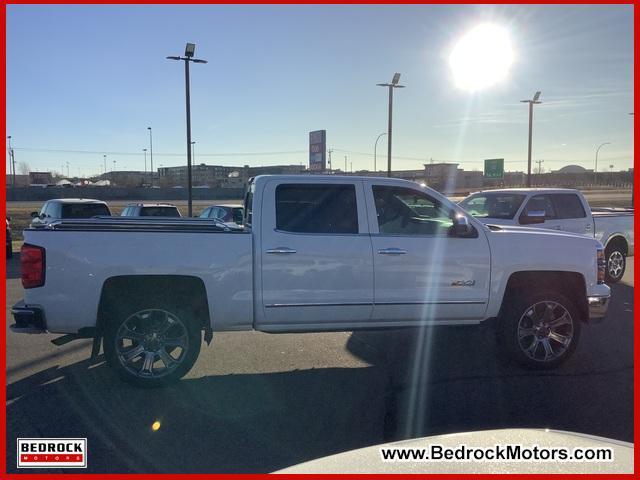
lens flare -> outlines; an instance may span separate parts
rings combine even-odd
[[[456,85],[464,90],[473,91],[489,87],[505,79],[508,75],[511,66],[514,60],[514,54],[508,32],[505,28],[490,24],[481,24],[466,33],[456,44],[450,56],[449,61]]]

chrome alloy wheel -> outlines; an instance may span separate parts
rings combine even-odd
[[[527,308],[519,320],[517,332],[519,346],[526,356],[536,361],[543,362],[552,361],[562,356],[569,347],[572,341],[574,333],[573,320],[568,310],[558,302],[552,301],[541,301]]]
[[[622,274],[625,260],[623,255],[619,250],[614,250],[609,256],[607,260],[607,266],[608,272],[610,277],[615,279],[619,278]]]
[[[115,338],[117,357],[124,368],[137,377],[150,378],[161,378],[171,373],[184,361],[189,345],[187,329],[182,320],[175,315],[167,311],[158,309],[146,309],[135,313],[128,317],[118,329]]]

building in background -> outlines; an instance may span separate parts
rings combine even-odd
[[[54,183],[53,176],[52,172],[29,172],[29,185],[49,185]]]

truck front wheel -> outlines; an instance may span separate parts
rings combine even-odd
[[[580,323],[578,310],[572,301],[564,295],[549,291],[530,294],[511,295],[504,307],[498,322],[498,342],[508,356],[524,367],[536,369],[548,369],[557,367],[571,356],[576,348],[580,332]]]
[[[201,345],[201,331],[196,322],[190,321],[187,314],[169,306],[164,307],[136,307],[124,309],[122,313],[106,322],[104,337],[104,350],[107,363],[116,370],[123,380],[144,387],[156,387],[165,385],[182,377],[192,368],[199,354]]]
[[[606,279],[607,283],[615,283],[620,281],[625,273],[626,263],[626,251],[620,241],[615,241],[610,245],[606,247],[605,255],[607,264],[606,267]]]

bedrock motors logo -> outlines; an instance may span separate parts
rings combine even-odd
[[[17,464],[18,468],[87,468],[87,438],[48,438],[33,439],[19,438],[17,445]]]

